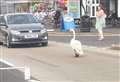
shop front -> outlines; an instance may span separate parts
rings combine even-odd
[[[31,7],[35,4],[38,3],[36,4],[44,2],[41,0],[13,0],[9,1],[11,0],[7,0],[5,1],[6,5],[5,3],[5,8],[4,8],[6,11],[6,13],[10,13],[19,12],[30,12],[31,11]]]

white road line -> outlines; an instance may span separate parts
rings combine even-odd
[[[41,81],[33,80],[27,80],[30,82],[39,82]]]
[[[2,62],[12,67],[16,66],[15,65],[7,61],[0,58],[0,62]]]
[[[112,34],[112,36],[120,36],[120,34]]]

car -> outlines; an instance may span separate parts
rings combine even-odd
[[[12,14],[8,14],[0,15],[0,43],[2,43],[8,47],[8,48],[14,46],[12,45],[23,44],[41,44],[43,46],[47,46],[48,44],[48,36],[47,27],[46,29],[45,25],[41,24],[40,22],[33,14],[29,13],[10,13]]]

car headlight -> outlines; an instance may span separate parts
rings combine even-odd
[[[46,33],[47,31],[47,29],[43,28],[41,31],[41,33]]]
[[[14,34],[17,35],[21,33],[19,31],[11,30],[11,32],[10,30],[11,34]]]

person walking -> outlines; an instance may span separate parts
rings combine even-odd
[[[54,17],[54,26],[55,28],[59,28],[60,26],[59,27],[60,22],[61,12],[60,10],[56,10]]]
[[[104,38],[103,31],[104,26],[105,28],[106,19],[105,21],[106,15],[104,11],[102,6],[100,5],[99,4],[96,14],[96,29],[98,30],[98,34],[99,38],[98,40],[103,40]]]

